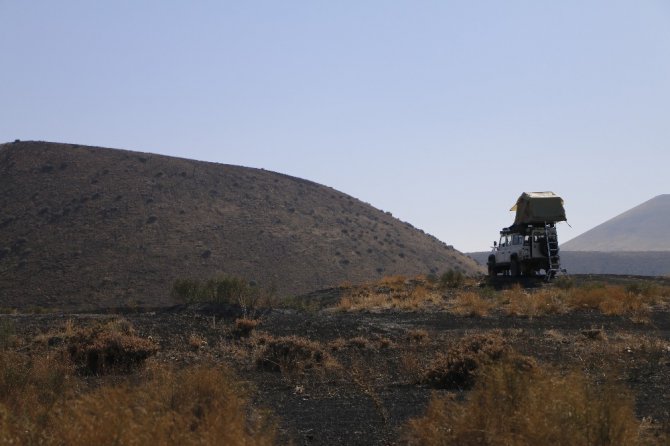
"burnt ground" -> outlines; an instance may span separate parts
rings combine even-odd
[[[161,346],[155,361],[184,365],[205,361],[230,364],[248,386],[256,405],[270,410],[276,415],[280,428],[281,442],[299,445],[320,444],[397,444],[400,440],[402,427],[408,419],[422,414],[432,394],[447,392],[421,383],[420,378],[436,354],[448,351],[451,345],[465,335],[498,331],[516,351],[535,357],[540,363],[566,371],[580,369],[597,381],[609,374],[635,394],[637,414],[667,427],[670,423],[670,315],[666,309],[655,308],[644,323],[635,323],[626,317],[604,315],[595,311],[583,311],[532,318],[512,317],[496,314],[486,317],[463,317],[441,312],[368,312],[346,313],[320,308],[284,308],[260,311],[254,315],[260,322],[250,338],[236,336],[232,331],[234,320],[241,315],[238,308],[197,306],[182,306],[142,313],[129,313],[122,316],[132,323],[139,335],[154,338]],[[261,337],[297,336],[315,341],[325,354],[333,358],[332,364],[295,364],[280,371],[259,367],[257,360],[262,344]],[[19,331],[30,336],[62,327],[69,318],[81,324],[120,316],[113,314],[48,314],[3,316],[13,318]],[[336,301],[337,289],[311,295],[307,303]]]

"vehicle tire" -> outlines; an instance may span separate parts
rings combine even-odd
[[[491,256],[488,260],[487,264],[488,270],[488,276],[491,277],[495,277],[497,274],[495,263],[495,257]]]
[[[516,277],[517,277],[521,276],[521,272],[519,262],[516,258],[511,260],[510,268],[510,272],[511,276]]]

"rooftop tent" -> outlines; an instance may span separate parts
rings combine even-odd
[[[509,211],[516,211],[516,215],[514,225],[542,224],[546,223],[562,221],[567,221],[562,198],[556,195],[552,192],[524,192],[518,199],[516,203]]]

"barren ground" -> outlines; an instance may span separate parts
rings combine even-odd
[[[305,444],[395,444],[400,442],[401,428],[408,419],[422,414],[433,392],[447,392],[421,383],[420,377],[431,360],[465,335],[498,330],[515,350],[535,358],[541,363],[564,370],[580,369],[596,380],[610,374],[635,393],[637,417],[651,419],[665,430],[670,424],[670,338],[670,313],[664,308],[654,308],[645,323],[635,323],[625,316],[606,316],[594,309],[532,318],[506,316],[494,313],[486,317],[456,316],[443,311],[422,311],[342,312],[327,308],[339,299],[341,291],[337,289],[305,296],[305,308],[279,308],[260,311],[254,316],[261,321],[250,338],[235,336],[231,331],[234,322],[241,314],[239,308],[204,305],[180,306],[148,312],[124,314],[141,336],[151,337],[161,345],[156,361],[184,365],[204,361],[223,362],[232,365],[241,379],[248,384],[256,405],[270,409],[277,416],[282,443]],[[314,341],[334,360],[332,365],[288,368],[281,372],[258,366],[259,338],[268,337],[296,336]],[[119,316],[115,314],[58,314],[1,316],[14,319],[19,333],[31,336],[61,327],[71,318],[78,324]],[[598,279],[616,283],[616,277]]]

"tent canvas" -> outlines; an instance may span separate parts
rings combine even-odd
[[[524,192],[518,199],[516,203],[509,211],[516,211],[516,215],[514,225],[542,224],[546,223],[562,221],[567,221],[562,198],[551,192]]]

